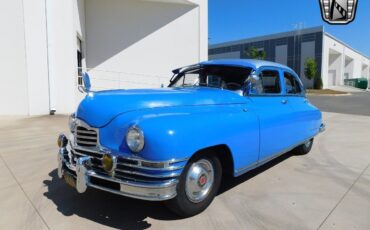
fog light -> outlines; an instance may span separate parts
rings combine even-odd
[[[66,147],[68,143],[68,140],[65,135],[61,134],[60,134],[57,141],[58,147],[61,148]]]
[[[105,171],[109,173],[112,173],[116,168],[117,161],[116,157],[109,154],[104,154],[102,158],[102,166]]]

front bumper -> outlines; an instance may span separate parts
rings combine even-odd
[[[75,158],[75,162],[71,161],[71,150],[68,151],[67,148],[60,148],[58,155],[58,177],[66,179],[66,182],[76,188],[79,193],[84,193],[88,187],[91,187],[109,192],[125,196],[144,200],[157,201],[169,200],[176,196],[176,188],[178,181],[178,173],[173,173],[171,178],[141,181],[118,178],[114,176],[101,173],[92,166],[96,160],[96,158],[91,156],[82,156]],[[177,172],[183,168],[181,167],[176,167]]]

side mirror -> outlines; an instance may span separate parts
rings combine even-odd
[[[91,83],[90,78],[88,74],[88,73],[85,72],[83,75],[82,79],[83,83],[83,86],[79,86],[78,88],[80,92],[82,92],[87,93],[91,91]]]

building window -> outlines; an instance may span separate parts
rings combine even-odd
[[[82,42],[80,38],[78,36],[77,39],[77,66],[78,70],[77,68],[78,76],[78,84],[81,85],[82,85],[82,74],[83,76],[82,67],[82,61],[83,57],[82,48]]]

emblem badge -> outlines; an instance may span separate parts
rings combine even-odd
[[[347,24],[353,21],[355,18],[358,0],[319,0],[322,13],[322,16],[323,20],[331,24]]]

